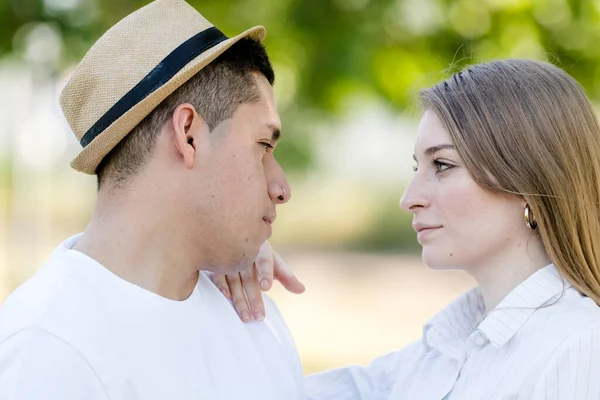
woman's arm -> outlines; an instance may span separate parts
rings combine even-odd
[[[335,369],[307,376],[304,381],[309,400],[388,400],[392,389],[400,373],[400,368],[408,363],[419,350],[420,343],[416,342],[402,350],[386,354],[375,359],[367,367],[354,365]]]

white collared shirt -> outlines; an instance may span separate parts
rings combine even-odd
[[[486,399],[583,400],[600,399],[600,308],[589,298],[585,297],[563,280],[552,264],[535,273],[508,294],[488,316],[484,316],[484,304],[480,290],[476,288],[462,295],[431,319],[424,327],[422,339],[404,349],[375,359],[368,367],[352,366],[312,375],[305,379],[310,400],[399,400],[404,399],[449,400]]]

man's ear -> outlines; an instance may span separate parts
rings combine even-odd
[[[196,111],[193,105],[187,103],[183,103],[176,107],[171,118],[173,129],[173,143],[177,151],[183,159],[186,168],[192,168],[194,164],[197,147],[201,140],[200,135],[209,129],[204,120]]]

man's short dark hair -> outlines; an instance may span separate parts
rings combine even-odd
[[[122,186],[127,179],[141,170],[150,157],[161,129],[171,116],[176,107],[184,103],[191,103],[204,119],[211,131],[221,122],[232,117],[240,104],[258,102],[260,97],[252,72],[258,72],[264,75],[270,84],[274,84],[274,73],[264,46],[258,41],[251,39],[241,39],[175,91],[168,97],[125,137],[102,161],[97,168],[98,188],[105,182],[117,187]]]

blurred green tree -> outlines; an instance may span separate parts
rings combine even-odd
[[[304,171],[314,162],[317,139],[315,124],[342,118],[364,99],[374,99],[400,111],[414,108],[417,91],[470,64],[498,58],[530,58],[547,60],[563,68],[582,84],[593,100],[600,100],[600,0],[188,0],[226,34],[233,35],[253,25],[265,25],[269,33],[265,42],[277,73],[276,87],[286,138],[280,144],[278,152],[284,169]],[[147,4],[150,0],[0,0],[0,56],[21,59],[33,66],[42,78],[59,76],[67,68],[77,62],[100,35],[124,16]],[[408,216],[397,213],[397,199],[389,199],[375,215],[372,228],[347,245],[362,249],[418,249],[407,220]],[[3,160],[0,166],[1,187],[10,187],[10,160]]]
[[[281,142],[287,168],[305,168],[311,161],[311,148],[303,138],[310,137],[312,126],[302,123],[307,112],[325,117],[342,113],[348,99],[363,96],[380,98],[399,109],[410,107],[419,88],[428,85],[466,64],[495,58],[522,57],[548,60],[564,68],[580,82],[594,99],[600,98],[600,2],[591,0],[219,0],[189,0],[192,4],[226,33],[233,34],[256,24],[265,25],[269,32],[266,43],[276,67],[284,99],[281,111],[285,120],[294,122],[285,129],[302,135],[289,135],[290,140]],[[35,56],[36,49],[27,49],[27,37],[32,31],[53,32],[61,41],[60,56],[54,66],[57,71],[79,60],[92,43],[108,28],[129,13],[148,3],[142,0],[0,0],[0,57],[9,54]]]

